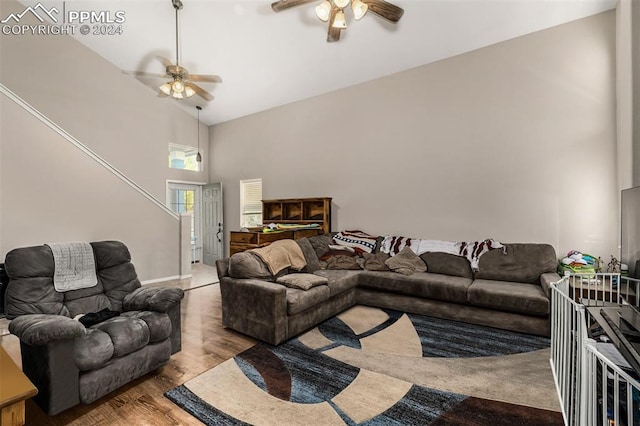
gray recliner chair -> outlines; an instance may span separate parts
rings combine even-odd
[[[46,245],[14,249],[6,255],[5,268],[10,278],[5,301],[7,318],[11,320],[9,331],[19,337],[23,371],[40,391],[34,400],[48,415],[53,415],[80,403],[89,404],[127,383],[165,364],[172,354],[181,350],[181,331],[180,302],[185,295],[180,288],[142,288],[127,248],[123,243],[115,241],[92,242],[98,283],[93,287],[57,293],[53,285],[54,261],[51,249]],[[118,311],[119,315],[88,327],[73,318],[80,314],[95,313],[105,309]]]

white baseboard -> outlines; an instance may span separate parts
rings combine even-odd
[[[182,276],[177,275],[175,276],[166,277],[154,279],[142,281],[141,282],[142,285],[151,284],[168,281],[173,280],[177,280],[185,278]],[[192,275],[188,275],[189,278]]]

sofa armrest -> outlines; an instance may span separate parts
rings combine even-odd
[[[540,284],[546,296],[550,299],[550,285],[555,282],[560,281],[561,277],[557,273],[553,272],[548,272],[550,273],[545,273],[541,274],[540,279]]]
[[[148,310],[166,313],[174,306],[180,303],[184,296],[183,290],[179,288],[147,288],[141,287],[126,296],[123,300],[123,311],[144,310]]]
[[[23,315],[13,319],[9,325],[9,331],[20,339],[20,341],[29,345],[36,346],[46,345],[55,341],[70,339],[83,335],[85,331],[84,325],[77,321],[65,316],[59,315],[37,314],[31,314],[29,315]]]
[[[225,277],[220,280],[220,287],[222,299],[222,319],[223,325],[272,344],[277,344],[287,338],[287,308],[286,287],[282,285],[257,279],[237,279]]]

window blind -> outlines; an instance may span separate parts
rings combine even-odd
[[[254,214],[262,214],[262,179],[251,179],[249,180],[241,180],[241,215]]]

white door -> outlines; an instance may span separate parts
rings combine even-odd
[[[222,183],[214,183],[208,184],[202,187],[202,200],[203,246],[203,263],[208,265],[215,266],[215,261],[224,257],[223,209]]]
[[[202,190],[200,185],[168,182],[167,190],[167,203],[170,209],[178,214],[192,214],[191,244],[192,262],[193,263],[202,261],[201,223],[201,209],[200,207]]]

